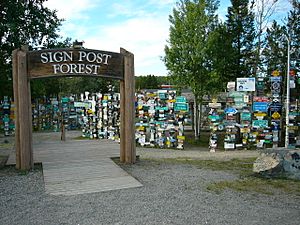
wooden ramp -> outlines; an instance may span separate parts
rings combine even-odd
[[[80,141],[74,140],[70,140],[65,142],[53,141],[35,143],[33,147],[34,151],[34,162],[42,162],[45,187],[46,193],[57,195],[72,195],[108,191],[129,188],[140,187],[143,185],[140,183],[117,165],[109,158],[114,157],[119,157],[119,144],[108,140],[84,140]],[[13,154],[8,161],[9,164],[13,164],[15,156]]]

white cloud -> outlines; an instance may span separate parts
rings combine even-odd
[[[99,32],[92,37],[86,36],[84,40],[85,42],[85,47],[117,52],[119,52],[120,46],[131,52],[135,55],[135,59],[136,75],[147,74],[154,74],[155,68],[163,64],[159,57],[163,55],[164,46],[168,37],[168,32],[169,26],[167,17],[147,17],[143,18],[137,18],[128,20],[121,23],[112,25],[107,27],[98,27]],[[165,75],[165,69],[156,75]],[[147,67],[148,71],[145,70]]]
[[[74,40],[84,41],[84,47],[92,49],[96,49],[117,52],[119,52],[121,47],[133,53],[135,57],[135,71],[136,75],[145,75],[149,74],[160,75],[167,75],[166,69],[160,57],[164,55],[164,47],[168,38],[169,28],[168,17],[176,0],[152,0],[146,1],[142,5],[140,1],[127,0],[107,2],[100,0],[50,0],[44,4],[51,9],[57,9],[59,18],[65,18],[66,20],[61,28],[60,34],[64,37],[70,37]],[[95,19],[95,12],[103,16],[101,19]]]
[[[49,0],[42,4],[52,10],[57,10],[57,13],[58,17],[67,20],[75,18],[80,19],[84,19],[88,18],[88,15],[83,13],[85,11],[91,8],[92,8],[96,7],[99,2],[99,0]]]

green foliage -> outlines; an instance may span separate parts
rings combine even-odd
[[[135,86],[136,90],[147,89],[158,89],[160,84],[159,85],[158,78],[156,76],[152,75],[146,75],[148,76],[143,76],[135,77]]]
[[[228,12],[226,24],[228,31],[227,39],[228,37],[232,44],[233,50],[229,53],[232,57],[229,62],[232,69],[232,73],[228,74],[234,82],[236,77],[248,77],[254,74],[253,65],[254,67],[254,41],[255,35],[254,18],[254,14],[248,10],[249,0],[231,0],[232,6],[228,8]]]
[[[213,91],[212,87],[218,87],[218,77],[212,69],[207,57],[209,49],[207,44],[211,34],[215,29],[217,22],[217,18],[215,11],[218,6],[218,1],[203,1],[205,0],[193,1],[185,0],[178,3],[177,8],[174,8],[173,13],[169,18],[171,24],[170,29],[170,34],[168,44],[165,48],[165,53],[164,62],[169,71],[172,78],[179,89],[187,86],[191,88],[197,100],[201,101],[203,95]]]
[[[273,70],[277,69],[281,71],[285,71],[287,59],[287,55],[285,49],[287,49],[286,41],[283,39],[284,35],[284,27],[280,25],[275,21],[274,21],[271,26],[271,27],[267,29],[266,40],[266,46],[263,51],[264,62],[267,68],[267,74],[271,74]],[[283,48],[282,50],[283,46],[285,46],[284,49]]]
[[[58,28],[61,24],[62,20],[58,19],[55,11],[52,11],[42,5],[45,0],[36,1],[34,0],[21,1],[9,0],[5,0],[0,3],[0,56],[0,84],[1,82],[0,96],[1,100],[4,95],[12,96],[12,75],[11,56],[13,50],[19,48],[23,45],[27,45],[31,48],[38,46],[42,46],[47,47],[54,43],[59,36],[57,35]]]

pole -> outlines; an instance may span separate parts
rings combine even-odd
[[[289,142],[289,115],[290,97],[290,63],[290,40],[288,35],[286,36],[288,45],[287,58],[287,79],[286,98],[286,120],[285,137],[285,148],[288,148]]]

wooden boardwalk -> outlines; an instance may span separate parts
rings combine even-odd
[[[58,141],[41,141],[33,144],[34,154],[34,162],[42,162],[45,187],[45,192],[54,195],[72,195],[108,191],[129,188],[140,187],[143,185],[113,162],[110,158],[115,157],[119,157],[119,144],[108,140],[68,140],[64,142]],[[13,152],[10,156],[7,164],[15,164],[15,153]]]

